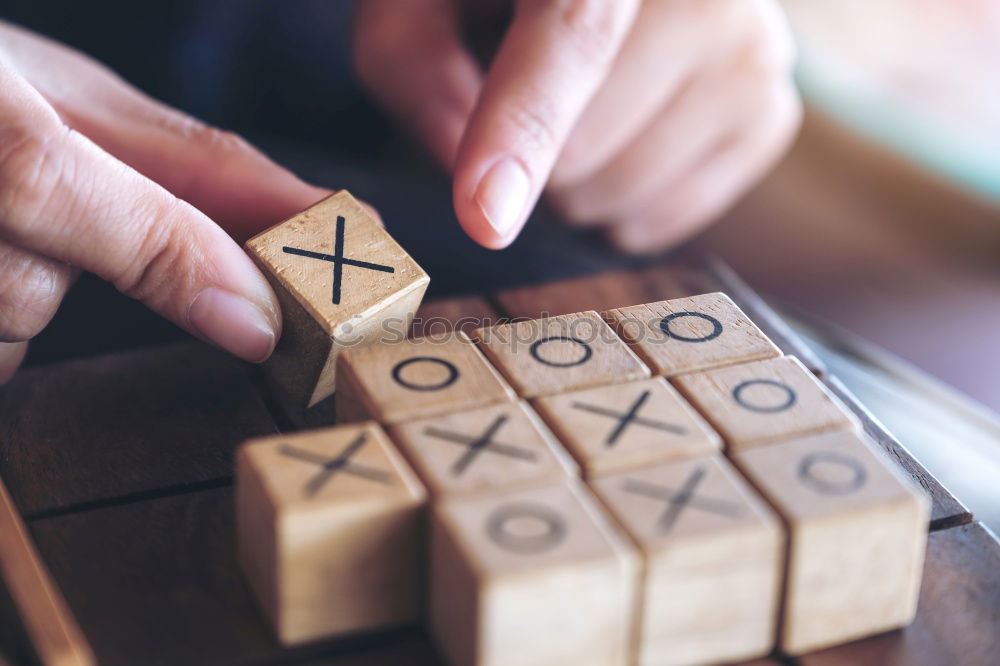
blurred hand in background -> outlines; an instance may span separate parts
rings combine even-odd
[[[481,245],[500,249],[514,240],[543,190],[551,203],[572,225],[604,227],[612,244],[631,252],[653,252],[681,242],[721,213],[782,155],[800,123],[800,103],[792,82],[793,43],[781,11],[774,0],[521,0],[507,4],[512,17],[487,71],[483,71],[463,37],[474,17],[453,0],[362,0],[357,11],[354,52],[358,74],[371,93],[414,133],[453,174],[454,206],[465,231]],[[481,15],[483,3],[465,3]]]

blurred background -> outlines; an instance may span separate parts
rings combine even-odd
[[[994,0],[783,0],[800,48],[798,81],[808,104],[804,128],[794,147],[777,169],[696,243],[718,252],[822,350],[831,366],[921,460],[996,530],[1000,524],[1000,349],[1000,4]],[[54,0],[2,0],[0,16],[71,45],[99,59],[144,91],[211,123],[237,131],[307,178],[329,187],[350,187],[382,209],[391,229],[431,272],[436,296],[459,291],[472,280],[509,283],[511,260],[524,268],[519,279],[533,281],[634,263],[603,248],[593,238],[562,230],[543,210],[508,255],[478,250],[462,239],[450,211],[447,179],[363,97],[352,76],[348,55],[351,1],[182,0],[168,3]],[[179,333],[91,280],[82,280],[51,327],[33,345],[31,363],[170,339]],[[104,319],[92,315],[101,306],[123,314]],[[465,256],[465,266],[444,262]]]

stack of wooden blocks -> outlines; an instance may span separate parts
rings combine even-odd
[[[336,390],[337,427],[250,441],[241,448],[236,466],[239,554],[247,576],[282,641],[293,644],[353,631],[424,620],[447,659],[457,666],[706,664],[751,659],[774,651],[796,654],[904,626],[916,612],[930,504],[861,433],[856,419],[798,360],[782,353],[726,295],[718,293],[611,310],[559,316],[413,339],[404,337],[428,278],[347,193],[341,193],[249,241],[248,250],[271,278],[286,313],[286,332],[270,368],[275,383],[295,401],[311,405]]]

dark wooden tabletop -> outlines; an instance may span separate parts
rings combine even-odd
[[[279,646],[249,593],[236,564],[231,482],[233,449],[253,435],[332,422],[332,399],[315,407],[305,418],[283,413],[254,368],[192,341],[40,366],[23,372],[0,391],[0,471],[46,564],[102,664],[317,664],[363,666],[442,663],[420,627],[404,627],[288,650]],[[992,536],[886,432],[877,424],[770,309],[718,261],[688,254],[646,265],[427,302],[420,314],[435,321],[508,316],[534,316],[613,307],[718,290],[727,291],[787,353],[796,354],[855,409],[875,439],[933,498],[931,533],[918,618],[910,628],[792,660],[779,654],[761,663],[844,664],[997,664],[1000,656],[1000,548]],[[16,630],[7,598],[0,650],[16,663],[31,658]]]

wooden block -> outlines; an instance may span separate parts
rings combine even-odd
[[[685,396],[719,432],[732,451],[784,439],[789,439],[829,430],[859,429],[860,425],[855,415],[794,357],[781,357],[676,377],[673,381]]]
[[[797,654],[901,627],[913,621],[919,591],[929,515],[929,502],[926,496],[894,469],[867,441],[852,432],[835,432],[736,452],[734,460],[789,524],[789,560],[779,647],[786,653]]]
[[[659,377],[543,397],[534,400],[533,405],[581,466],[585,477],[617,472],[658,462],[713,453],[721,450],[721,439],[664,379]]]
[[[475,330],[474,336],[486,355],[501,371],[520,396],[528,398],[606,384],[617,383],[648,377],[651,372],[614,333],[595,311],[572,314],[518,322]]]
[[[884,666],[888,664],[904,666],[940,666],[944,664],[991,666],[1000,663],[1000,565],[1000,541],[981,523],[973,523],[929,534],[926,560],[917,613],[914,623],[905,629],[807,654],[796,661],[803,666]]]
[[[591,483],[596,494],[637,544],[645,561],[637,663],[643,666],[670,666],[718,663],[760,657],[770,653],[774,646],[784,561],[785,536],[778,517],[721,455],[710,455],[601,477]]]
[[[434,506],[432,519],[430,600],[431,630],[450,663],[459,666],[537,666],[545,664],[572,664],[576,666],[622,666],[631,663],[631,636],[639,564],[634,551],[586,489],[574,482],[515,492],[449,500]]]
[[[391,666],[406,662],[407,666],[441,666],[429,642],[415,626],[341,637],[297,647],[284,647],[277,641],[240,571],[236,549],[233,488],[226,487],[123,503],[31,521],[29,528],[40,552],[92,646],[100,666],[208,666],[221,664],[357,666]],[[36,662],[16,660],[14,666]]]
[[[390,435],[434,496],[469,494],[549,482],[558,482],[577,471],[576,466],[539,418],[521,402],[496,405],[398,424],[390,428]]]
[[[862,424],[863,430],[883,453],[931,497],[931,513],[930,530],[934,531],[972,522],[972,515],[967,508],[905,449],[884,427],[837,377],[828,374],[823,380],[830,390],[852,411],[857,415]]]
[[[509,402],[515,398],[513,391],[465,334],[457,332],[356,348],[344,351],[338,360],[336,409],[338,423],[371,419],[389,423],[503,402]]]
[[[303,410],[334,393],[336,356],[345,348],[405,335],[430,279],[426,274],[348,192],[341,191],[248,240],[244,248],[265,274],[275,291],[284,314],[283,335],[265,368],[285,400]]]
[[[739,308],[728,296],[722,293],[712,293],[610,310],[602,314],[615,330],[657,374],[672,377],[680,374],[780,356],[781,352]]]
[[[418,617],[419,594],[421,509],[426,497],[422,487],[376,423],[366,423],[254,440],[239,449],[237,468],[237,521],[240,561],[281,642],[292,644],[350,631],[413,621]]]

